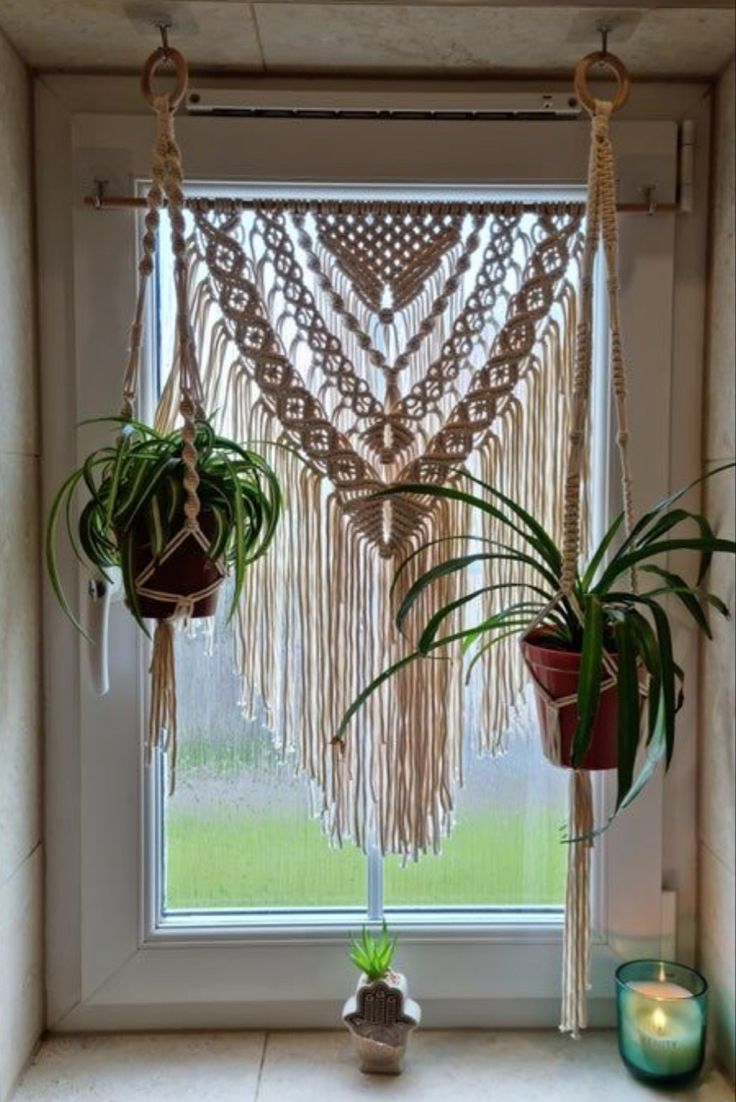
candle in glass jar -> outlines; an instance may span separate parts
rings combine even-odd
[[[705,981],[695,973],[678,965],[640,961],[622,967],[617,974],[618,985],[619,1039],[622,1056],[632,1071],[649,1079],[668,1081],[683,1080],[696,1073],[702,1064],[705,1032]]]

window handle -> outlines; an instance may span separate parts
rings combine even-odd
[[[88,650],[93,688],[98,695],[105,695],[109,690],[109,665],[108,652],[109,614],[111,601],[122,599],[122,580],[119,568],[108,569],[108,578],[99,575],[91,579],[88,584],[89,604],[88,624],[90,641]]]

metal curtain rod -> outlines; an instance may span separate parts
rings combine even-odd
[[[349,200],[331,199],[317,200],[293,198],[288,199],[268,198],[263,199],[219,198],[192,196],[185,200],[185,205],[192,210],[228,213],[256,209],[294,210],[302,212],[348,212],[361,209],[400,210],[412,206],[430,206],[451,212],[496,213],[519,211],[532,212],[576,212],[585,210],[585,202],[553,201],[440,201],[408,199],[404,200]],[[105,195],[101,189],[97,194],[85,196],[83,204],[98,210],[143,209],[147,206],[145,197],[122,195]],[[646,202],[617,204],[617,211],[624,213],[641,213],[652,215],[658,212],[675,213],[680,209],[676,203],[657,203],[648,188]]]

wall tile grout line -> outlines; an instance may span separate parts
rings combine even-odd
[[[269,1038],[269,1031],[264,1032],[263,1046],[258,1071],[253,1102],[257,1102],[260,1096],[262,1079],[264,1070]]]
[[[42,847],[43,843],[42,839],[38,839],[33,845],[31,849],[12,867],[8,873],[3,875],[0,879],[0,889],[9,884],[13,879],[34,856],[38,850]]]

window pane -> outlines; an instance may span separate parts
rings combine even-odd
[[[164,910],[258,909],[365,906],[365,857],[350,846],[341,851],[330,847],[311,808],[307,782],[296,776],[294,760],[283,761],[262,724],[244,720],[238,697],[238,680],[233,668],[231,632],[223,623],[229,601],[226,592],[221,595],[212,656],[205,654],[205,639],[177,636],[177,686],[179,722],[179,754],[175,794],[165,800],[165,857]]]
[[[466,760],[466,782],[457,800],[455,827],[440,856],[429,856],[403,867],[397,858],[388,858],[385,865],[385,906],[440,906],[560,906],[564,904],[566,848],[559,838],[566,814],[567,773],[546,763],[536,738],[516,739],[511,749],[500,759],[479,758],[471,753]]]

